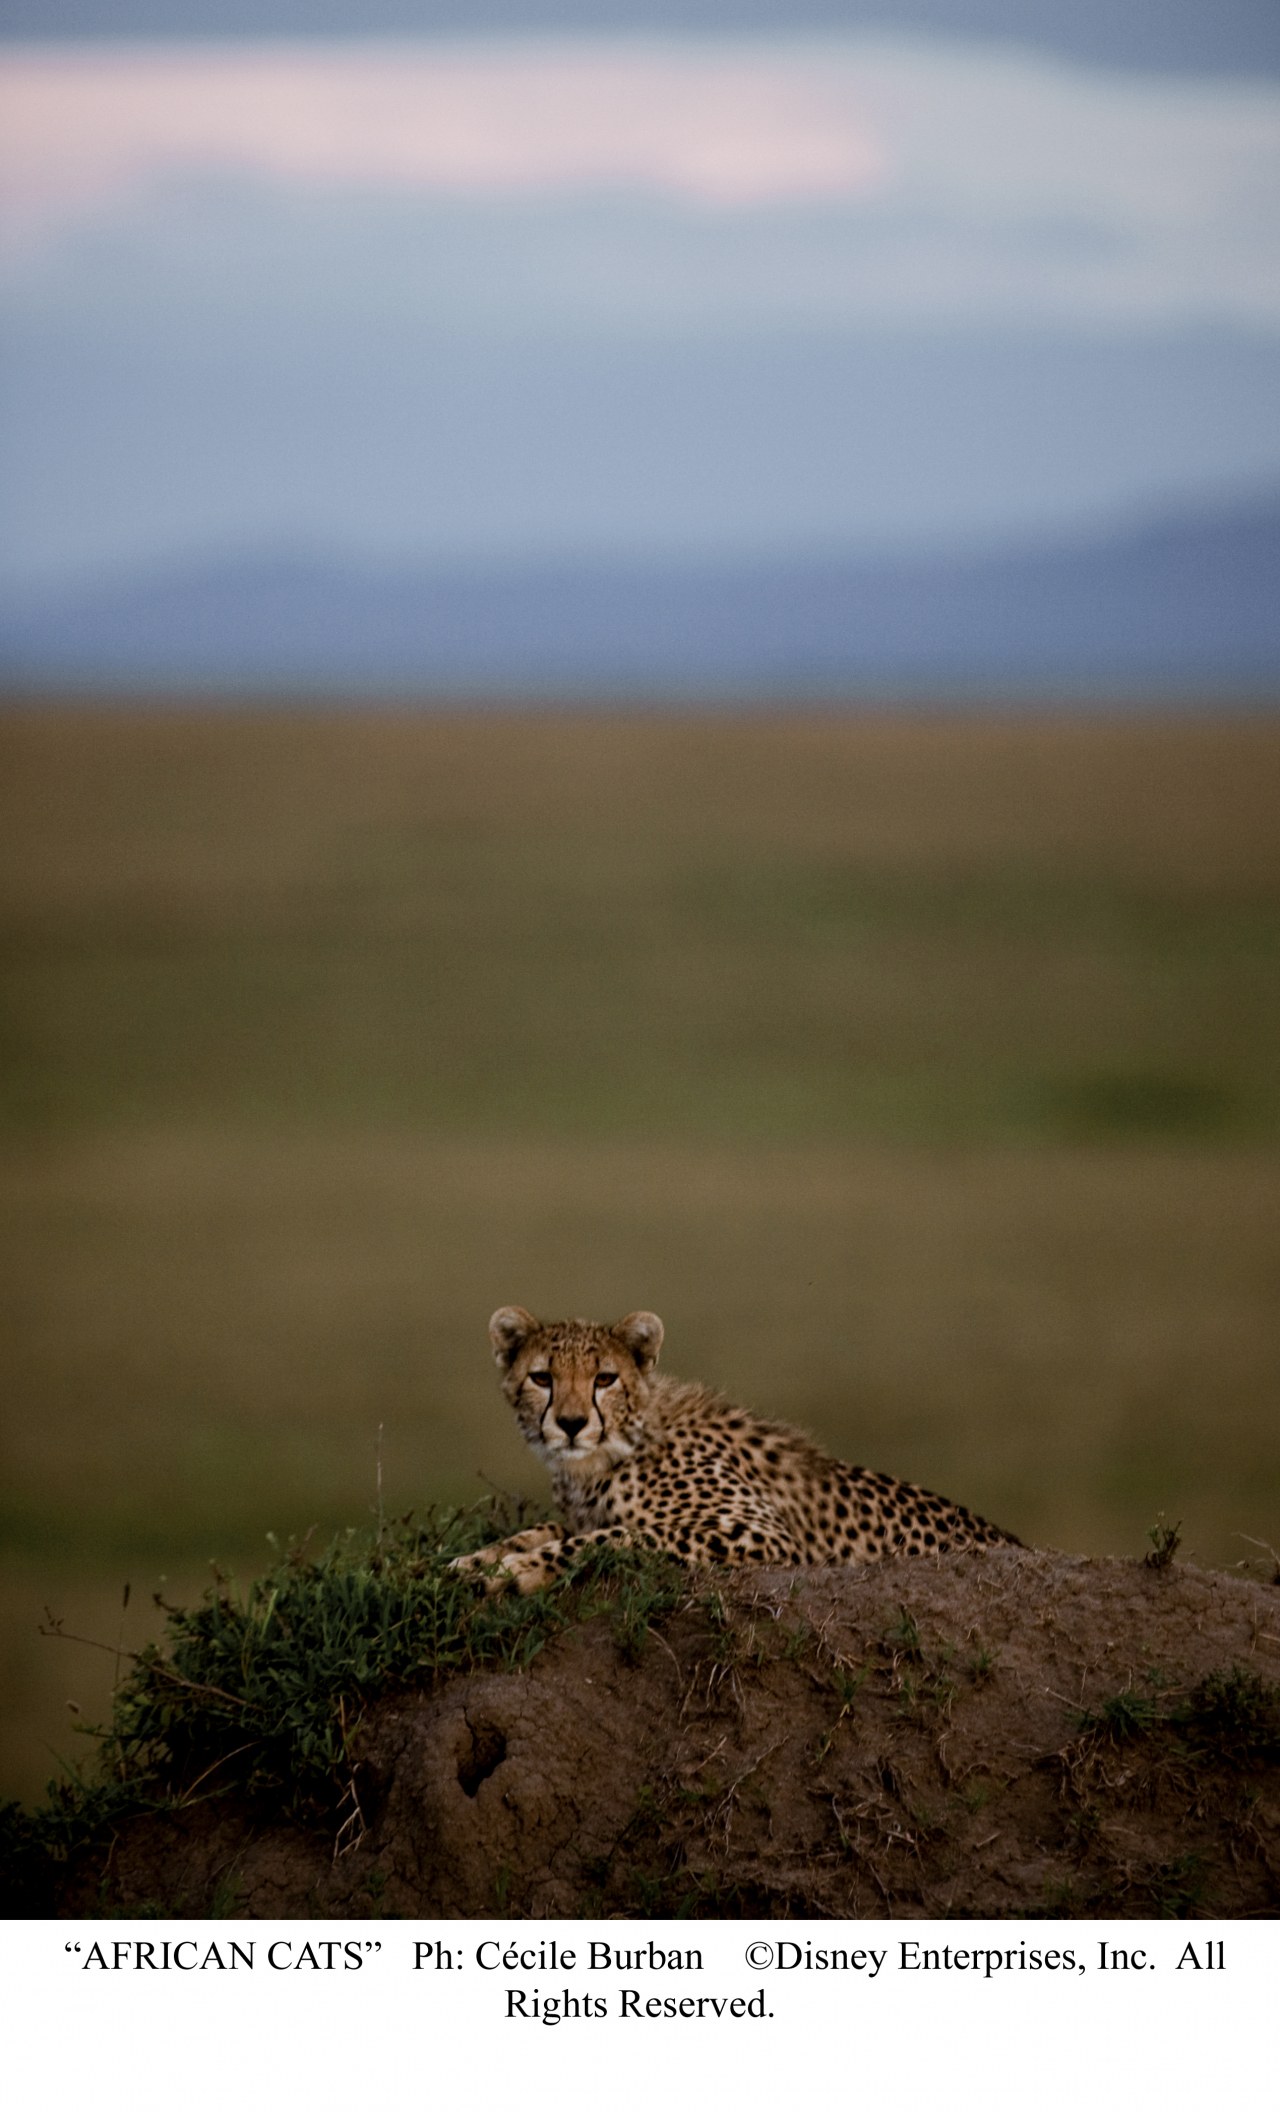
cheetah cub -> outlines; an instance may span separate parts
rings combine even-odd
[[[525,1595],[552,1582],[579,1551],[595,1543],[645,1544],[694,1563],[835,1564],[996,1544],[1022,1544],[967,1509],[911,1484],[835,1460],[791,1427],[758,1419],[707,1387],[655,1373],[665,1330],[656,1314],[640,1311],[608,1326],[573,1320],[542,1323],[522,1307],[502,1307],[491,1317],[489,1334],[505,1392],[527,1441],[548,1467],[564,1524],[531,1528],[455,1561],[454,1569],[481,1577],[489,1593],[512,1586]]]

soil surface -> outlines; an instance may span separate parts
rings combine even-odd
[[[1236,1575],[1003,1549],[845,1570],[725,1572],[691,1583],[689,1601],[634,1647],[605,1613],[564,1631],[522,1672],[476,1676],[383,1700],[368,1711],[341,1831],[284,1825],[268,1811],[219,1800],[128,1823],[102,1859],[71,1874],[63,1910],[290,1916],[867,1916],[1280,1915],[1280,1588]]]

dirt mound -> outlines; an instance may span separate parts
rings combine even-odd
[[[273,1915],[564,1916],[608,1914],[817,1916],[1277,1914],[1280,1900],[1280,1590],[1231,1575],[998,1549],[856,1570],[723,1573],[637,1642],[602,1613],[562,1632],[526,1670],[456,1678],[430,1694],[399,1694],[368,1711],[342,1832],[287,1827],[246,1801],[212,1802],[127,1823],[107,1861],[74,1872],[63,1906]]]

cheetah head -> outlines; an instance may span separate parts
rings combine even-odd
[[[660,1319],[651,1312],[635,1312],[610,1325],[596,1325],[579,1319],[543,1323],[522,1307],[503,1307],[494,1313],[489,1324],[490,1339],[506,1392],[527,1443],[548,1465],[578,1473],[623,1460],[633,1452],[643,1428],[652,1373],[665,1333]]]

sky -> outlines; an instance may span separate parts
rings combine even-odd
[[[1280,72],[1280,17],[1271,0],[1113,0],[215,0],[0,0],[0,38],[173,37],[412,35],[653,31],[722,35],[870,29],[1011,41],[1113,66],[1133,65],[1151,71]]]
[[[0,595],[254,549],[442,563],[639,554],[688,558],[957,546],[1086,535],[1122,517],[1224,505],[1280,486],[1280,10],[954,0],[789,10],[701,5],[679,11],[698,31],[676,34],[663,7],[471,7],[465,35],[447,5],[346,8],[181,5],[181,0],[28,9],[5,0],[0,38]]]

